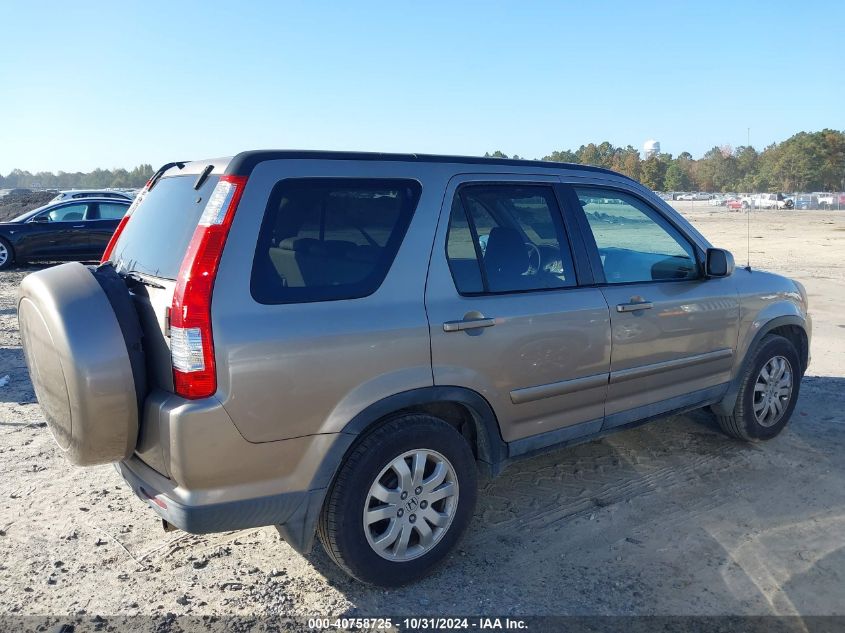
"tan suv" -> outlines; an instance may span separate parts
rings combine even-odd
[[[95,271],[74,262],[32,273],[21,284],[18,310],[27,363],[51,432],[71,462],[83,465],[113,462],[132,488],[170,526],[198,534],[275,524],[294,549],[309,552],[316,534],[341,568],[364,582],[392,586],[418,578],[444,558],[468,526],[476,499],[477,468],[496,475],[513,459],[589,439],[666,414],[710,405],[728,435],[745,440],[771,439],[783,429],[792,413],[808,358],[810,327],[805,290],[795,281],[763,272],[735,268],[729,252],[713,248],[695,229],[652,192],[622,175],[598,168],[544,162],[409,155],[260,151],[225,159],[172,163],[157,172],[129,209]]]

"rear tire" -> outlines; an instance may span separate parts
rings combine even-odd
[[[361,582],[387,587],[396,587],[416,580],[426,575],[445,558],[463,534],[473,514],[477,492],[475,459],[466,440],[455,428],[438,418],[423,414],[407,414],[390,420],[362,439],[343,463],[329,492],[318,522],[318,534],[326,551],[339,567]]]
[[[717,417],[722,430],[731,437],[746,441],[756,441],[772,439],[780,433],[789,421],[798,399],[802,370],[799,357],[794,345],[786,338],[776,335],[769,335],[764,337],[757,347],[742,377],[735,407],[731,415]]]
[[[10,244],[4,239],[0,237],[0,270],[6,270],[12,267],[14,263],[14,253]]]

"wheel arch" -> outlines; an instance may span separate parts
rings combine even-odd
[[[496,416],[492,408],[485,398],[475,391],[463,387],[451,386],[434,386],[414,389],[389,396],[368,406],[349,421],[341,432],[355,438],[336,462],[338,466],[352,449],[355,443],[387,420],[406,413],[426,413],[442,419],[453,426],[467,439],[477,460],[491,469],[494,474],[498,472],[505,461],[507,453],[506,445],[501,436]]]
[[[282,537],[297,551],[307,554],[312,548],[316,532],[316,522],[329,490],[345,460],[363,438],[389,420],[406,413],[426,413],[442,419],[456,428],[467,440],[479,466],[495,476],[503,469],[507,462],[507,446],[500,434],[497,418],[491,406],[481,394],[463,387],[449,386],[432,386],[413,389],[386,397],[368,406],[353,417],[337,435],[337,439],[324,457],[314,477],[307,498],[285,525],[276,526]]]
[[[761,326],[746,348],[742,362],[737,365],[737,370],[723,399],[711,407],[717,415],[729,415],[734,409],[740,388],[740,383],[745,370],[760,342],[766,336],[770,334],[776,334],[788,339],[795,345],[801,364],[801,374],[806,371],[809,360],[809,340],[804,319],[795,315],[785,315],[770,319]]]

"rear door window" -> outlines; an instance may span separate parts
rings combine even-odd
[[[196,174],[167,177],[160,179],[147,194],[135,210],[118,239],[113,250],[111,260],[118,271],[134,271],[167,279],[176,279],[189,244],[210,195],[219,180],[218,176],[209,176],[199,190],[195,190]]]
[[[382,283],[403,239],[421,192],[419,182],[408,180],[344,179],[288,179],[277,184],[272,191],[265,213],[254,259],[251,281],[252,296],[260,303],[273,304],[359,298],[373,293]]]
[[[573,262],[561,215],[552,188],[544,185],[466,185],[457,192],[452,206],[447,244],[447,257],[456,287],[461,294],[494,293],[564,288],[576,285]]]

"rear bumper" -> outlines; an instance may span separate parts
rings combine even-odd
[[[158,514],[169,523],[187,532],[201,534],[280,524],[284,524],[296,517],[301,507],[312,496],[324,496],[326,490],[295,491],[257,498],[196,505],[187,504],[180,500],[180,494],[170,481],[162,477],[137,459],[116,463],[116,468],[138,497],[144,501]]]
[[[189,401],[159,390],[155,390],[148,395],[136,454],[115,466],[139,498],[170,524],[187,532],[202,534],[274,525],[297,551],[308,551],[313,541],[316,520],[334,474],[355,436],[347,433],[318,434],[264,443],[250,443],[239,433],[225,409],[215,398]]]
[[[155,390],[148,395],[136,455],[117,464],[117,469],[139,497],[167,522],[184,531],[200,534],[275,525],[290,544],[299,551],[308,551],[313,540],[315,522],[328,487],[355,435],[343,433],[318,434],[264,443],[253,443],[244,439],[221,404],[215,398],[189,401],[159,390]]]

